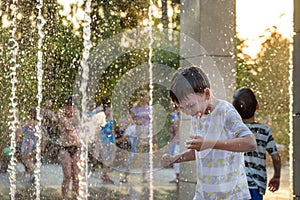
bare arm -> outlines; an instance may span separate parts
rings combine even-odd
[[[272,157],[273,166],[274,170],[274,174],[272,178],[270,180],[268,186],[270,191],[273,192],[277,191],[279,189],[280,183],[281,167],[281,159],[278,153],[276,154],[274,154],[270,157]]]
[[[163,155],[162,160],[161,158],[161,163],[163,167],[166,167],[174,163],[179,163],[184,162],[191,161],[195,160],[195,151],[193,150],[188,150],[186,151],[181,153],[177,155],[173,156],[169,154],[167,154]]]
[[[244,152],[253,151],[255,150],[257,145],[256,142],[255,138],[252,134],[243,137],[230,139],[228,140],[218,140],[204,139],[203,137],[199,136],[191,136],[191,140],[189,140],[186,144],[188,149],[192,149],[195,150],[200,151],[211,148],[211,149],[215,149],[224,150],[235,152]]]

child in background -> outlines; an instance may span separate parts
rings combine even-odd
[[[21,146],[21,160],[25,168],[25,170],[30,176],[30,181],[33,182],[34,180],[34,171],[35,165],[34,161],[36,152],[37,139],[38,140],[37,136],[35,135],[37,131],[36,128],[38,126],[38,122],[36,118],[36,108],[31,108],[28,113],[28,118],[21,127],[21,129],[17,131],[23,133],[23,138]],[[41,148],[43,147],[43,141],[44,137],[43,130],[41,131],[42,135]],[[18,135],[21,133],[17,133]]]
[[[102,173],[102,177],[101,177],[103,184],[114,184],[113,180],[109,177],[108,173],[111,165],[113,164],[114,157],[116,149],[115,143],[114,126],[114,121],[112,118],[112,110],[111,105],[109,100],[105,98],[102,99],[103,108],[106,118],[106,123],[103,127],[102,125],[101,128],[99,138],[101,146],[101,157],[103,165]]]
[[[270,191],[273,192],[278,191],[280,183],[281,161],[277,148],[270,129],[267,125],[259,123],[255,121],[255,113],[258,108],[258,103],[256,98],[252,90],[248,88],[239,88],[235,93],[233,97],[233,104],[236,109],[242,117],[243,121],[256,137],[257,147],[255,151],[245,153],[245,163],[248,183],[250,191],[251,196],[253,200],[262,200],[266,190],[267,184],[266,159],[266,151],[271,156],[273,164],[274,171],[274,175],[270,180],[268,186]]]
[[[165,154],[162,158],[162,166],[165,167],[171,164],[189,161],[196,160],[197,172],[197,183],[194,200],[208,200],[223,199],[230,200],[234,199],[245,200],[250,198],[246,176],[245,172],[243,152],[252,151],[256,149],[256,142],[252,133],[243,122],[241,118],[233,106],[226,101],[214,98],[211,93],[209,80],[204,72],[197,66],[190,67],[178,70],[172,78],[170,90],[170,97],[180,110],[186,114],[192,116],[192,134],[189,141],[186,142],[187,150],[177,155],[173,155]]]
[[[120,180],[123,184],[127,182],[127,177],[129,174],[129,170],[130,166],[137,158],[139,153],[143,154],[142,155],[142,183],[147,183],[146,177],[146,173],[149,168],[149,154],[150,150],[149,137],[150,113],[150,109],[149,105],[150,97],[148,90],[143,88],[138,91],[138,100],[136,104],[130,108],[130,112],[133,122],[133,124],[126,129],[128,129],[126,134],[131,136],[129,140],[131,149],[129,157],[126,164],[126,170],[124,178]],[[157,149],[157,139],[154,135],[152,140],[153,146],[153,150]]]
[[[72,96],[70,96],[65,100],[64,107],[64,112],[59,115],[59,125],[61,129],[61,140],[62,146],[59,155],[62,168],[63,172],[62,193],[62,199],[68,199],[68,193],[71,180],[72,182],[72,193],[73,199],[77,198],[79,194],[79,177],[78,177],[80,170],[78,164],[80,160],[81,146],[79,135],[80,127],[80,120],[78,111]]]
[[[127,161],[125,166],[125,170],[124,177],[119,181],[122,183],[127,183],[128,181],[127,177],[128,177],[131,165],[137,158],[138,154],[139,146],[139,142],[138,133],[136,128],[136,124],[134,122],[132,118],[130,118],[128,126],[127,127],[125,130],[122,140],[128,140],[130,144],[130,153]]]
[[[178,108],[175,106],[177,105],[171,105],[171,111],[172,109],[171,116],[170,135],[170,139],[169,143],[171,144],[169,148],[169,154],[174,155],[179,154],[180,150],[180,146],[179,131],[179,123],[180,125],[179,113]],[[179,186],[180,167],[180,164],[178,163],[174,163],[173,166],[174,171],[176,176],[174,180],[169,181],[169,183],[175,183]]]
[[[123,150],[130,151],[130,143],[128,139],[128,136],[125,136],[125,131],[127,127],[131,124],[132,124],[132,119],[130,115],[127,115],[127,116],[119,118],[118,121],[118,126],[116,126],[115,137],[116,135],[116,144],[122,154],[124,153]],[[123,160],[124,159],[124,155],[122,155],[122,158],[118,158],[119,160]]]
[[[47,100],[46,99],[45,104],[44,108],[41,111],[41,115],[43,116],[42,120],[42,124],[46,130],[47,132],[47,137],[52,138],[54,137],[56,133],[54,132],[56,131],[55,129],[57,125],[58,120],[55,114],[52,110],[52,102],[51,100]]]

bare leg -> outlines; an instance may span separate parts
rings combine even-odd
[[[72,160],[72,182],[73,180],[72,187],[72,193],[73,191],[72,195],[73,199],[77,199],[77,198],[79,194],[79,180],[78,176],[80,172],[79,166],[78,166],[80,158],[80,152],[79,150],[73,155]]]
[[[64,178],[63,176],[62,189],[62,197],[64,200],[68,199],[68,192],[70,183],[72,176],[72,161],[70,155],[67,151],[63,150],[60,151],[60,156],[63,173]]]
[[[22,162],[25,168],[25,171],[30,174],[31,179],[34,171],[34,165],[32,156],[29,154],[26,154],[22,155]]]

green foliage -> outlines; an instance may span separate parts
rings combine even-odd
[[[289,140],[289,87],[290,83],[289,76],[289,65],[290,53],[289,49],[290,41],[277,32],[276,28],[268,29],[269,35],[261,46],[261,50],[256,59],[252,60],[241,52],[240,50],[243,45],[243,41],[239,42],[237,65],[237,87],[249,87],[253,89],[258,99],[259,105],[256,115],[256,119],[263,123],[268,118],[272,118],[272,131],[277,143],[281,143],[288,146]]]

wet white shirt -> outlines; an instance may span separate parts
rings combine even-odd
[[[235,200],[250,199],[250,196],[246,178],[243,153],[226,151],[222,150],[207,149],[203,151],[195,151],[198,178],[194,200],[209,200],[224,199],[228,200],[230,199]],[[253,133],[244,125],[241,118],[232,105],[225,101],[221,100],[210,114],[204,116],[200,119],[192,119],[192,130],[194,134],[202,136],[205,138],[210,139],[223,140],[246,136]]]

